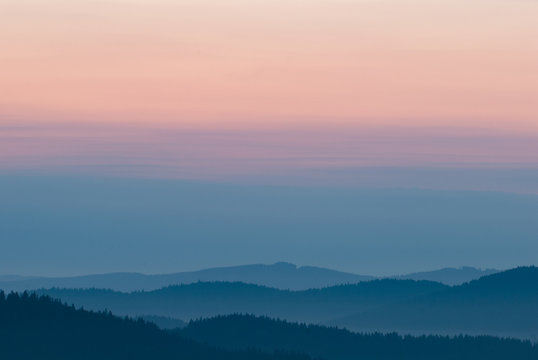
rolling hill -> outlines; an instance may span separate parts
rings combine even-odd
[[[37,292],[93,310],[109,310],[118,315],[141,316],[151,315],[184,320],[238,313],[251,314],[295,321],[344,327],[357,331],[376,331],[418,334],[484,334],[536,339],[538,332],[538,269],[534,267],[523,267],[487,276],[463,285],[453,287],[434,282],[407,280],[383,279],[325,288],[296,291],[283,290],[236,282],[204,282],[166,287],[158,290],[127,293],[100,289],[50,289]]]
[[[94,310],[109,310],[116,314],[133,316],[154,315],[163,316],[186,320],[225,314],[242,313],[262,315],[298,321],[321,323],[362,310],[369,309],[407,299],[411,299],[420,295],[437,291],[447,286],[432,282],[418,282],[410,280],[391,280],[387,279],[333,287],[300,291],[289,291],[242,283],[214,282],[210,283],[202,282],[185,285],[172,286],[148,292],[123,293],[110,290],[94,289],[59,289],[39,290],[38,293],[48,295],[66,302]]]
[[[14,360],[51,360],[92,359],[113,360],[162,359],[203,360],[233,359],[238,360],[308,360],[308,356],[283,352],[276,353],[272,352],[264,353],[257,350],[222,350],[211,346],[203,345],[174,333],[164,331],[149,323],[116,317],[108,313],[96,313],[70,307],[46,297],[24,294],[11,294],[5,297],[4,293],[0,293],[0,358]]]
[[[149,275],[137,273],[114,273],[67,277],[25,277],[13,275],[0,276],[0,289],[7,291],[21,291],[45,288],[95,288],[108,289],[125,292],[156,290],[170,285],[189,284],[197,282],[214,282],[218,281],[231,282],[242,282],[286,290],[305,290],[315,288],[321,288],[344,284],[350,284],[377,279],[381,277],[354,274],[324,268],[309,266],[298,266],[288,263],[281,262],[270,265],[258,264],[226,267],[212,268],[197,271],[168,274],[161,274]],[[386,278],[435,281],[450,285],[458,285],[499,271],[494,269],[482,270],[470,267],[446,268],[433,271],[386,277]]]
[[[427,333],[454,334],[462,332],[470,334],[491,334],[503,336],[513,336],[538,339],[538,267],[521,267],[515,269],[490,275],[460,286],[444,289],[438,292],[421,295],[415,298],[384,305],[349,316],[333,320],[331,324],[346,327],[357,331],[375,329],[381,331],[397,331],[407,333]]]
[[[100,288],[126,292],[145,290],[149,291],[172,285],[196,283],[200,281],[209,282],[222,281],[247,283],[282,289],[299,290],[305,290],[311,288],[320,288],[339,284],[354,283],[374,279],[374,277],[359,275],[328,269],[310,266],[297,267],[293,264],[281,262],[270,265],[258,264],[238,266],[213,268],[190,272],[149,275],[137,273],[116,273],[54,278],[35,278],[11,279],[4,282],[0,277],[0,289],[7,291],[21,291],[55,287],[64,288]]]
[[[145,321],[117,317],[108,312],[92,312],[69,306],[45,296],[13,293],[7,296],[0,291],[0,359],[26,360],[41,359],[46,360],[89,359],[120,360],[126,359],[239,360],[307,360],[311,358],[331,360],[373,359],[382,360],[400,359],[405,360],[495,360],[499,359],[530,360],[538,359],[538,346],[528,341],[481,336],[477,337],[467,336],[448,337],[444,336],[401,336],[395,333],[387,334],[374,333],[360,334],[340,329],[321,326],[300,324],[249,315],[232,315],[192,321],[184,328],[171,331],[160,330],[154,325]]]
[[[449,337],[443,336],[401,336],[394,333],[386,334],[375,333],[361,334],[340,329],[314,325],[308,325],[245,315],[229,315],[189,322],[188,326],[178,331],[181,335],[203,343],[235,350],[253,348],[269,351],[282,350],[306,353],[310,355],[332,360],[370,359],[387,360],[408,360],[489,359],[538,359],[538,346],[527,341],[482,336],[478,337],[464,336]]]

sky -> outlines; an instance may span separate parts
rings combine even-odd
[[[538,194],[538,20],[538,2],[529,0],[181,0],[0,0],[0,180],[28,179],[26,188],[16,190],[41,196],[33,190],[48,191],[39,185],[48,176],[59,184],[79,183],[79,191],[97,192],[93,186],[80,185],[80,179],[104,178],[109,182],[107,189],[115,188],[117,180],[189,183],[253,187],[264,193],[275,187],[329,191],[395,190],[422,191],[437,203],[442,230],[451,226],[455,212],[445,213],[435,190],[464,194],[468,191],[525,196],[533,202]],[[22,241],[24,249],[35,245],[39,232],[23,234],[14,230],[0,239],[7,247]],[[33,270],[58,273],[96,271],[102,268],[65,263],[57,268],[46,262]],[[409,258],[392,269],[422,270],[436,264]],[[203,264],[244,263],[265,258],[246,253],[227,262],[214,257]],[[489,258],[476,257],[476,263],[505,267],[518,261],[501,261],[502,250]],[[51,210],[51,217],[61,219],[63,215],[52,203],[70,196],[60,192],[39,206]],[[302,263],[340,266],[338,262],[305,256],[294,258]],[[124,264],[125,269],[160,270],[135,264],[143,259],[143,251]],[[43,218],[24,218],[25,209],[16,218],[20,226],[38,229],[33,222]],[[528,263],[528,253],[535,250],[526,239],[521,242],[521,261]],[[524,240],[534,231],[531,219],[519,230]],[[13,269],[24,273],[26,262],[16,257]],[[478,201],[477,211],[488,214],[490,203]],[[229,229],[221,241],[230,244],[236,230]],[[283,258],[268,255],[265,261],[294,260],[281,252]],[[455,253],[447,262],[439,258],[437,263],[462,263]],[[52,255],[63,240],[49,240]],[[165,197],[178,195],[158,193],[154,195],[166,204]],[[248,198],[240,199],[244,211],[248,214]],[[351,229],[343,238],[356,242]],[[341,267],[354,270],[353,264],[342,261]],[[328,221],[326,230],[335,229],[335,222]],[[92,238],[74,243],[85,247]],[[472,239],[473,230],[469,230],[461,236]],[[152,186],[139,188],[153,195]],[[346,249],[358,249],[360,242]],[[111,237],[104,229],[100,236]],[[520,210],[507,208],[507,214]],[[130,222],[122,218],[121,227]],[[76,237],[73,231],[64,236]]]
[[[406,1],[336,0],[249,1],[245,0],[117,1],[3,0],[1,4],[2,86],[2,109],[10,117],[23,117],[38,121],[81,121],[171,123],[201,127],[232,124],[259,127],[337,123],[422,126],[491,127],[501,131],[537,131],[536,110],[538,35],[538,4],[534,1],[471,0],[437,1],[415,0]]]
[[[0,239],[0,274],[59,276],[131,271],[147,273],[169,273],[222,266],[285,261],[300,265],[318,266],[368,275],[390,275],[469,265],[482,268],[504,269],[538,263],[538,196],[495,192],[430,190],[251,185],[155,179],[111,178],[84,176],[2,176],[0,180]]]
[[[208,175],[233,180],[254,175],[269,178],[271,174],[288,173],[290,167],[306,172],[323,172],[326,184],[363,184],[352,176],[342,176],[341,168],[379,167],[416,168],[498,168],[507,170],[538,169],[538,3],[534,1],[472,0],[289,1],[139,0],[81,1],[3,0],[0,4],[0,128],[2,169],[34,171],[36,167],[61,167],[72,173],[89,164],[103,174],[143,175],[147,166],[153,167],[152,176],[207,179]],[[502,191],[538,192],[514,183]],[[131,170],[108,170],[111,161]],[[182,164],[195,162],[197,166],[185,168]]]

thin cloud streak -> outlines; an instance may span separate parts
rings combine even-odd
[[[37,127],[18,125],[0,127],[0,169],[5,173],[36,171],[43,173],[81,173],[97,175],[165,178],[264,183],[347,186],[424,187],[430,188],[439,180],[435,188],[476,189],[485,184],[483,189],[519,192],[538,192],[538,187],[530,185],[538,167],[538,137],[495,133],[490,131],[432,128],[318,127],[263,130],[198,129],[75,123],[41,125]],[[511,183],[505,179],[497,186],[491,181],[482,181],[490,176],[515,179]]]

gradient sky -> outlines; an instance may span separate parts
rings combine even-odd
[[[538,3],[534,1],[472,0],[351,1],[303,0],[281,1],[145,0],[78,1],[4,0],[0,2],[0,148],[0,164],[4,170],[80,171],[86,164],[90,172],[142,176],[149,165],[152,176],[206,179],[211,176],[232,179],[287,173],[290,168],[326,172],[329,184],[358,183],[353,177],[332,176],[332,169],[370,167],[428,167],[532,169],[538,168]],[[488,189],[538,193],[538,189],[514,185]]]
[[[74,273],[111,270],[170,271],[206,266],[287,260],[369,273],[421,270],[442,265],[478,265],[502,267],[535,262],[538,182],[538,1],[531,0],[0,0],[0,183],[0,197],[10,199],[0,206],[0,248],[1,272]],[[198,204],[189,192],[191,182],[205,185],[195,191],[202,197],[217,190],[228,194],[227,186],[245,186],[263,199],[281,199],[287,211],[279,215],[278,206],[262,208],[250,219],[253,207],[250,194],[205,200]],[[143,202],[127,208],[100,193],[113,194],[133,182]],[[322,208],[324,201],[334,202],[334,210],[308,216],[311,202]],[[221,223],[227,207],[237,205],[237,215],[229,224]],[[367,209],[377,209],[378,201],[394,209],[387,214],[368,215]],[[117,263],[128,238],[133,238],[126,261]],[[305,190],[304,197],[286,206],[289,193]],[[168,192],[159,190],[158,184],[169,179],[177,182]],[[169,199],[180,201],[184,195],[194,203],[168,207]],[[195,255],[209,246],[215,250],[197,263]],[[414,214],[414,198],[430,210]],[[355,209],[352,199],[362,203],[355,218],[346,212]],[[432,210],[431,222],[421,227],[420,218]],[[392,271],[379,259],[390,252]],[[91,253],[103,261],[91,264],[83,255]],[[446,198],[459,200],[446,212]],[[253,220],[243,232],[240,218]],[[182,229],[177,224],[188,226],[183,238],[175,237]],[[467,257],[460,257],[467,244],[472,248]],[[295,225],[290,223],[297,212],[303,214]],[[144,201],[153,204],[152,211],[144,211]],[[314,238],[305,253],[305,238]],[[108,184],[94,187],[93,178]],[[146,223],[130,227],[134,218]],[[189,216],[190,204],[200,211]],[[203,228],[212,223],[219,232]],[[49,197],[49,179],[55,192]],[[153,232],[162,238],[146,238]],[[65,230],[56,229],[66,220]],[[173,261],[181,258],[183,268]]]
[[[138,121],[188,124],[199,128],[213,124],[248,124],[264,127],[293,123],[398,124],[421,126],[491,127],[512,131],[538,131],[536,116],[538,81],[538,4],[534,1],[473,0],[347,1],[312,0],[272,1],[231,0],[131,1],[3,0],[0,6],[2,65],[0,72],[3,111],[12,117],[23,116],[38,120]]]

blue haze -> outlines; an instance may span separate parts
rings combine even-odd
[[[290,187],[216,184],[178,181],[85,177],[1,176],[0,184],[0,274],[45,275],[68,275],[122,271],[157,273],[193,270],[207,267],[282,261],[328,267],[361,274],[388,275],[453,266],[471,265],[480,267],[501,268],[538,263],[538,196],[466,191],[445,191],[402,189],[363,189],[320,187]]]

